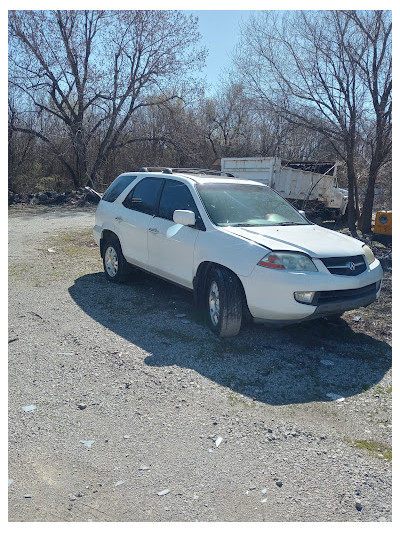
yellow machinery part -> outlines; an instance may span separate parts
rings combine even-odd
[[[375,222],[373,231],[375,234],[388,235],[392,236],[392,211],[381,211],[376,213]]]

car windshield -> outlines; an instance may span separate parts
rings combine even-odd
[[[305,225],[309,224],[301,214],[284,199],[266,185],[233,182],[231,183],[205,183],[197,185],[197,189],[210,218],[215,225],[222,226],[241,226],[246,227],[286,225]]]

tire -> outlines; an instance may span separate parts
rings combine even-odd
[[[236,276],[231,272],[223,267],[215,267],[209,274],[206,287],[206,305],[208,321],[211,330],[219,337],[231,337],[237,335],[241,329],[243,300],[240,282]]]
[[[103,259],[103,264],[105,275],[108,281],[115,283],[123,283],[127,279],[129,272],[129,266],[122,252],[120,244],[117,239],[107,240],[104,246]]]

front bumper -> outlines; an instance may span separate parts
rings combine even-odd
[[[363,273],[357,276],[341,276],[323,272],[288,272],[276,271],[259,266],[255,268],[250,276],[240,278],[242,282],[246,296],[248,307],[255,321],[270,322],[277,324],[291,323],[334,314],[339,314],[346,311],[369,305],[379,297],[383,272],[379,261],[375,260]],[[312,291],[316,292],[312,305],[298,302],[294,298],[295,291]]]
[[[375,301],[380,290],[381,282],[377,282],[358,289],[331,291],[322,291],[317,294],[316,308],[313,314],[315,316],[325,316],[329,314],[334,314],[341,313],[345,311],[367,306]]]

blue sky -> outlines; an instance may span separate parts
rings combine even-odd
[[[191,13],[198,17],[199,21],[199,30],[203,37],[203,45],[210,51],[206,61],[206,68],[202,71],[207,81],[211,86],[208,91],[212,93],[215,88],[219,78],[224,69],[229,69],[231,62],[231,55],[235,46],[238,42],[240,34],[239,24],[248,20],[252,11],[230,10],[191,10],[186,13]]]

